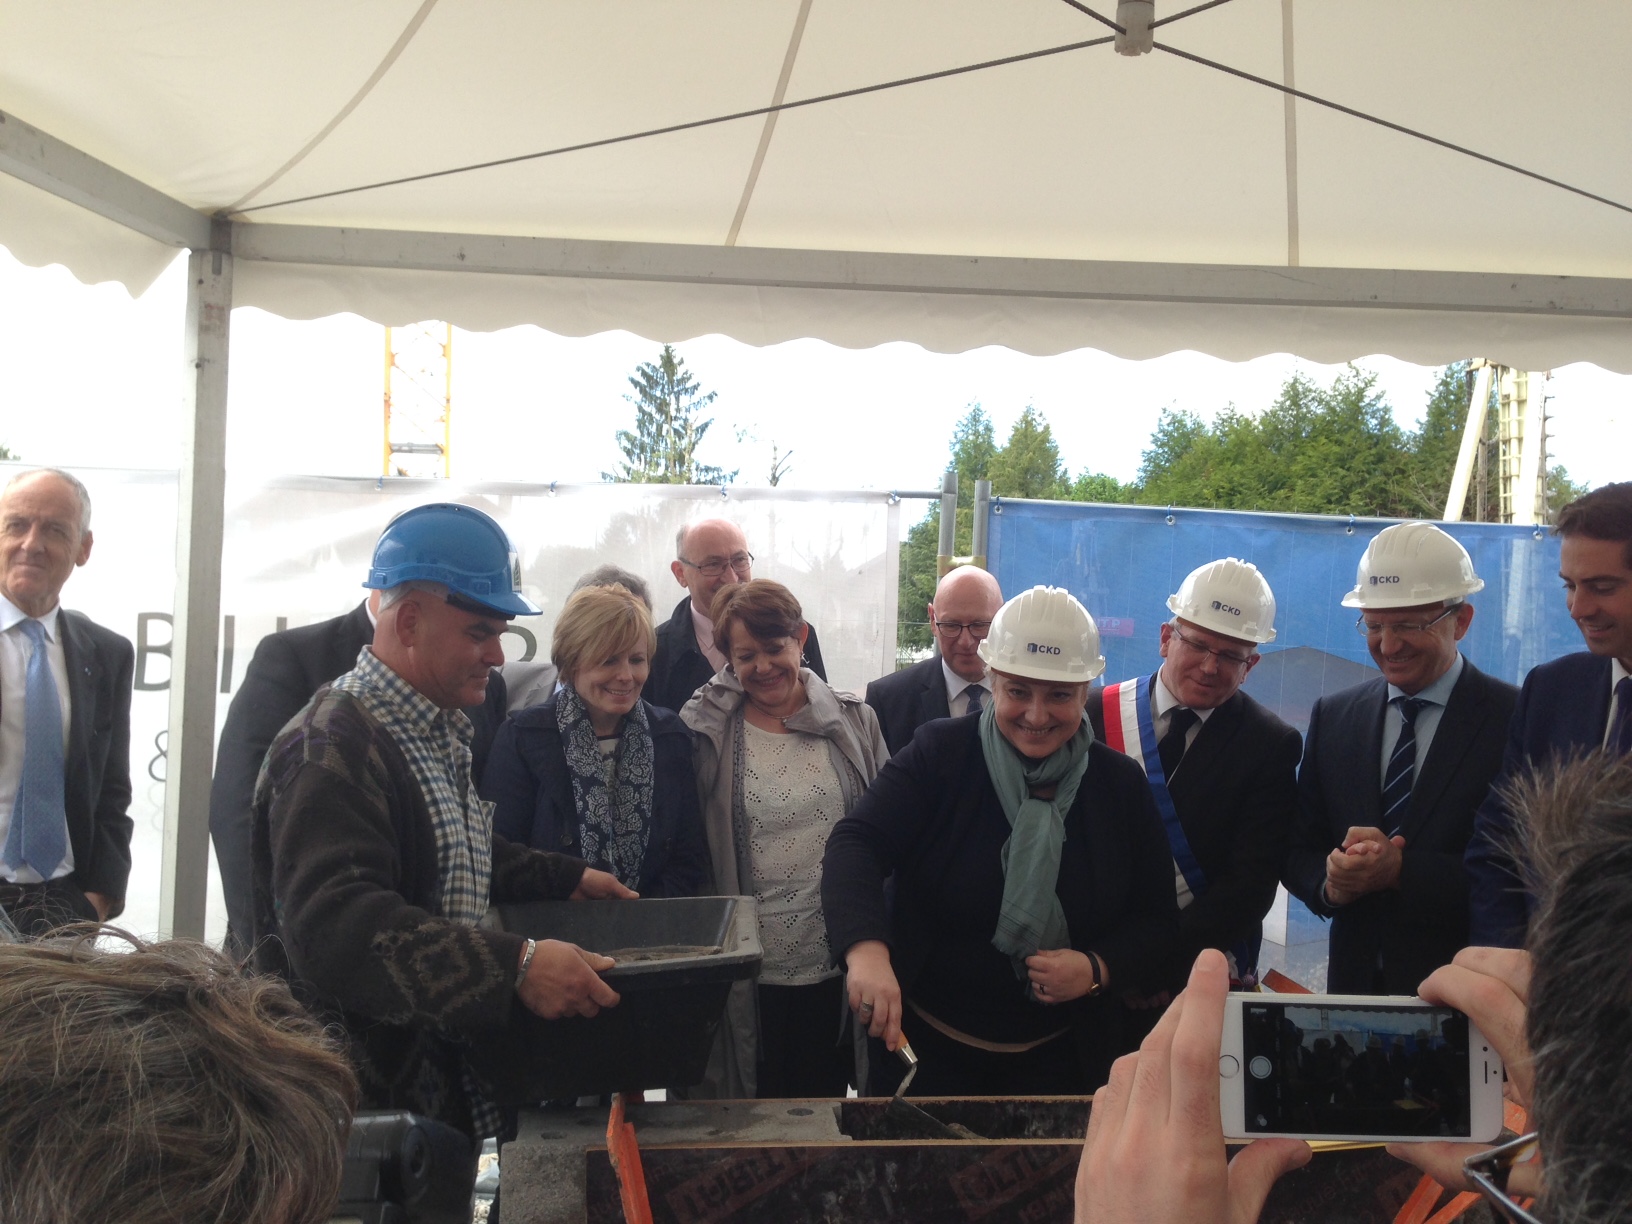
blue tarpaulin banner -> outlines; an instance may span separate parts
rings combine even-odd
[[[1230,555],[1254,563],[1268,580],[1277,598],[1276,637],[1243,687],[1301,731],[1316,698],[1377,675],[1355,623],[1359,613],[1340,604],[1354,584],[1357,565],[1371,537],[1395,520],[994,499],[989,522],[988,564],[1008,597],[1039,583],[1067,588],[1083,602],[1098,622],[1107,666],[1103,680],[1110,684],[1153,672],[1159,665],[1159,627],[1171,617],[1165,601],[1193,568]],[[1559,580],[1559,541],[1544,528],[1483,523],[1442,524],[1467,549],[1486,588],[1470,598],[1476,612],[1461,649],[1480,670],[1517,684],[1534,665],[1584,648],[1568,615]]]

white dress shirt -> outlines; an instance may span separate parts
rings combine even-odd
[[[985,690],[989,702],[993,687],[989,669],[979,681],[969,681],[952,670],[942,657],[941,666],[946,687],[950,717],[960,717],[970,712],[970,696],[968,690],[972,683]]]
[[[27,667],[34,647],[20,626],[27,616],[4,596],[0,596],[0,851],[4,847],[10,831],[12,811],[20,785],[25,743],[26,712],[25,707]],[[65,752],[71,715],[66,663],[59,631],[59,607],[37,619],[45,630],[49,664],[58,692]],[[41,883],[43,877],[25,865],[14,871],[0,865],[0,879],[13,883]],[[51,876],[55,879],[70,873],[74,866],[71,843],[64,859]]]
[[[1611,701],[1605,728],[1603,746],[1608,747],[1610,733],[1617,726],[1618,708],[1618,697],[1617,690],[1620,682],[1630,674],[1619,658],[1613,658],[1610,681],[1611,689]]]

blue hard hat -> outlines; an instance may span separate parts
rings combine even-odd
[[[520,569],[517,555],[500,523],[479,509],[454,503],[435,503],[408,510],[392,521],[378,540],[364,588],[385,590],[416,580],[444,583],[453,595],[486,611],[505,617],[540,614],[541,609],[518,592]]]

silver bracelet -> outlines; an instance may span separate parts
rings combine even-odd
[[[526,976],[536,950],[536,941],[532,939],[527,939],[525,949],[515,983],[516,989],[519,991]]]

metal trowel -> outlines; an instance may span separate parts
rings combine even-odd
[[[920,1062],[904,1037],[896,1052],[908,1069],[894,1093],[886,1110],[886,1116],[902,1130],[905,1138],[960,1139],[981,1139],[981,1137],[960,1124],[943,1122],[904,1098],[904,1094],[915,1076]]]

